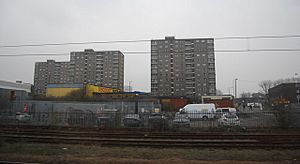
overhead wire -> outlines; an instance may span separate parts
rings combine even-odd
[[[146,40],[123,40],[107,41],[96,41],[80,42],[74,42],[58,43],[50,43],[34,44],[28,44],[12,45],[0,45],[0,48],[10,48],[27,47],[33,47],[50,46],[57,46],[72,45],[76,45],[93,44],[103,44],[120,43],[127,43],[144,42],[148,42],[152,40],[147,39],[149,40],[144,39]]]
[[[99,41],[77,42],[73,42],[57,43],[53,43],[31,44],[9,45],[0,45],[0,48],[10,48],[27,47],[31,47],[52,46],[57,46],[74,45],[95,44],[103,44],[124,43],[131,43],[148,42],[152,40],[150,39],[141,39],[139,40],[123,40],[103,41]],[[257,52],[299,52],[300,50],[299,48],[295,48],[275,49],[271,49],[273,48],[268,49],[262,48],[264,49],[228,49],[214,50],[215,53],[230,53]],[[222,40],[243,39],[271,39],[292,38],[300,38],[300,35],[296,34],[292,35],[269,35],[247,36],[237,36],[219,37],[213,38],[216,40]],[[0,54],[0,57],[13,57],[32,56],[61,56],[68,55],[71,53],[24,53],[20,54]],[[128,55],[130,54],[135,55],[149,54],[152,52],[144,51],[130,51],[121,53],[126,54]],[[184,52],[176,52],[178,53],[182,53]],[[206,38],[204,37],[198,37],[201,38]]]
[[[239,53],[248,52],[300,52],[300,49],[238,49],[234,50],[230,49],[228,50],[214,50],[215,53],[236,53],[241,52]],[[0,54],[0,57],[18,57],[35,56],[61,56],[70,55],[70,53],[26,53],[22,54]],[[149,51],[124,51],[123,54],[128,55],[148,55],[152,53]],[[183,52],[172,52],[174,54],[181,54],[185,52]],[[159,52],[160,54],[163,53],[169,54],[170,52]]]
[[[219,37],[213,38],[216,40],[227,40],[242,39],[274,39],[289,38],[299,38],[300,36],[300,35],[296,34],[294,35],[268,35],[252,36],[235,36],[223,37]]]
[[[28,47],[32,47],[51,46],[56,46],[75,45],[95,44],[104,44],[123,43],[132,43],[145,42],[149,42],[152,40],[150,39],[141,39],[139,40],[122,40],[102,41],[95,41],[79,42],[75,42],[55,43],[49,43],[33,44],[29,44],[9,45],[0,45],[0,48],[11,48]],[[273,39],[292,38],[300,38],[300,35],[298,34],[295,34],[291,35],[268,35],[248,36],[235,36],[215,37],[196,37],[199,38],[212,38],[215,40],[227,40],[242,39],[240,40],[249,39]],[[153,39],[156,40],[160,40],[158,39]]]

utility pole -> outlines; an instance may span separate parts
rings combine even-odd
[[[130,93],[131,91],[132,93],[131,85],[132,81],[130,79],[128,83],[129,83],[129,87],[128,85],[129,89],[128,87]]]
[[[239,79],[235,78],[234,80],[235,86],[234,84],[235,88],[235,98],[237,98],[237,80]]]

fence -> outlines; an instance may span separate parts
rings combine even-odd
[[[54,111],[42,112],[16,113],[11,112],[9,113],[0,113],[0,124],[5,125],[21,125],[44,126],[80,127],[83,128],[107,128],[111,129],[118,128],[144,128],[166,130],[178,130],[183,129],[188,130],[207,129],[214,130],[212,129],[233,127],[246,129],[267,128],[300,128],[300,112],[274,111],[247,112],[237,113],[233,116],[213,113],[179,113],[171,112],[159,113],[141,112],[137,113],[129,112],[121,112],[118,110],[103,111],[99,112],[83,111],[76,111],[72,110],[70,111],[58,112]]]

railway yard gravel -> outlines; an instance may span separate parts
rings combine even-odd
[[[248,164],[257,163],[299,163],[300,151],[299,149],[294,149],[290,150],[284,149],[239,149],[193,148],[186,148],[182,149],[178,148],[150,148],[128,147],[103,147],[99,145],[81,145],[59,144],[22,143],[13,143],[1,142],[0,149],[0,161],[28,162],[43,163],[134,163],[163,163],[165,164],[172,163],[238,163]]]

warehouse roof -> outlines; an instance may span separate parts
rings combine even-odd
[[[4,81],[0,80],[0,88],[14,90],[21,90],[25,91],[29,93],[31,92],[31,86],[33,86],[29,83],[23,83],[20,81],[16,82],[12,82]]]

